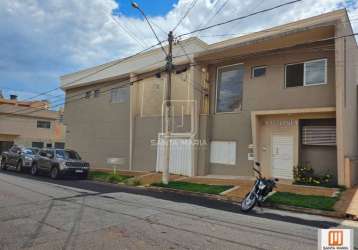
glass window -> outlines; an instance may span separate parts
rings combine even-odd
[[[39,153],[40,156],[46,157],[46,151],[45,150],[41,150]]]
[[[303,86],[303,82],[304,64],[302,63],[298,64],[286,65],[286,87],[292,87]]]
[[[37,128],[45,128],[50,129],[51,127],[51,122],[49,121],[37,121]]]
[[[49,158],[53,158],[54,156],[54,151],[52,150],[46,150],[46,154],[50,155],[49,156]]]
[[[81,160],[80,156],[79,155],[76,151],[70,150],[56,150],[56,158],[58,158],[68,160]]]
[[[54,147],[57,149],[64,149],[65,147],[65,143],[61,142],[55,142]]]
[[[32,152],[35,156],[39,151],[39,149],[35,148],[29,148]]]
[[[259,67],[254,67],[252,71],[252,77],[254,78],[264,76],[266,75],[266,68],[265,66],[261,66]]]
[[[242,102],[243,77],[244,75],[244,65],[234,65],[232,66],[224,67],[218,69],[217,95],[216,112],[236,112],[241,110]]]
[[[100,90],[98,89],[97,88],[94,92],[94,96],[95,98],[99,97],[100,93]]]
[[[26,148],[24,150],[23,148],[23,153],[27,155],[34,155],[34,153],[32,149]]]
[[[327,60],[323,59],[324,60],[318,60],[307,62],[306,62],[304,66],[305,66],[304,70],[305,72],[304,77],[305,81],[305,85],[324,84],[326,83],[326,66]]]
[[[129,97],[129,87],[124,87],[126,88],[120,87],[122,88],[116,88],[111,90],[111,103],[124,103],[128,101]]]
[[[35,148],[43,148],[44,147],[44,143],[42,142],[32,142],[32,147]]]
[[[326,84],[327,82],[327,59],[318,59],[320,60],[309,61],[302,63],[286,65],[285,75],[285,79],[286,87],[290,87],[305,86],[313,85]]]
[[[91,97],[91,91],[87,91],[86,93],[85,91],[85,98],[88,99]]]

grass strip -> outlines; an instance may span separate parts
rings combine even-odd
[[[126,180],[130,178],[132,178],[132,176],[125,176],[117,174],[115,176],[114,174],[109,172],[95,171],[90,171],[89,175],[89,179],[106,182],[115,183],[121,183]]]
[[[334,211],[334,206],[337,201],[340,198],[336,197],[314,196],[315,195],[303,195],[285,192],[277,192],[271,196],[267,199],[267,201],[273,203],[293,206],[307,208],[323,210],[330,211]]]

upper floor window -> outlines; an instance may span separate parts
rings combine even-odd
[[[242,102],[243,82],[244,72],[244,68],[243,64],[237,64],[239,65],[234,65],[218,68],[217,83],[217,89],[216,112],[237,112],[241,110]]]
[[[256,66],[258,67],[253,67],[252,70],[252,78],[256,78],[258,77],[265,76],[266,74],[266,66]]]
[[[129,88],[127,87],[123,88],[123,87],[119,88],[116,88],[111,90],[111,103],[124,103],[128,101],[129,95]]]
[[[320,59],[318,60],[314,60],[296,64],[292,64],[286,65],[285,72],[285,86],[288,87],[307,86],[325,84],[327,83],[327,59]]]
[[[43,148],[44,146],[44,142],[32,142],[32,147],[37,148]]]
[[[88,99],[91,97],[91,91],[86,91],[85,94],[85,98]]]
[[[45,128],[50,129],[51,127],[51,122],[49,121],[37,121],[37,128]]]
[[[94,91],[94,95],[95,99],[97,96],[98,98],[100,94],[100,90],[98,89],[97,89],[95,90]]]

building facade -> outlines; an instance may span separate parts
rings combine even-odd
[[[28,147],[36,147],[40,148],[45,147],[54,147],[63,148],[65,145],[65,128],[61,120],[62,113],[49,110],[49,103],[46,101],[18,101],[14,95],[11,99],[0,98],[0,150],[1,152],[9,149],[13,144],[22,145]]]
[[[187,175],[211,175],[253,177],[253,160],[261,161],[264,175],[292,181],[295,167],[304,165],[311,166],[318,175],[331,175],[337,184],[350,186],[358,182],[356,159],[358,154],[357,121],[357,70],[355,66],[357,58],[357,46],[346,11],[340,10],[244,36],[209,45],[194,39],[185,42],[186,50],[175,46],[176,69],[172,88],[173,102],[172,127],[173,133],[170,169],[172,173]],[[163,125],[162,111],[165,89],[165,75],[158,61],[160,50],[156,50],[127,61],[118,62],[118,67],[107,64],[62,77],[62,86],[66,91],[66,98],[76,95],[88,95],[87,99],[65,105],[65,120],[68,127],[68,145],[78,150],[98,167],[106,167],[106,157],[125,157],[128,161],[122,168],[131,170],[162,171],[164,150],[160,143]],[[119,84],[128,84],[124,89],[112,90]],[[95,95],[109,90],[109,95]]]

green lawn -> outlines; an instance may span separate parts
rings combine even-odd
[[[152,184],[152,186],[163,187],[167,188],[183,190],[188,191],[203,193],[212,194],[217,194],[217,195],[224,191],[225,191],[233,187],[234,186],[222,185],[213,185],[201,184],[184,182],[176,181],[171,181],[166,185],[162,183],[156,183]]]
[[[301,195],[292,193],[282,192],[277,192],[271,196],[266,200],[269,202],[274,203],[294,206],[299,207],[309,208],[322,210],[333,211],[334,211],[333,207],[336,202],[338,201],[338,197],[327,197],[321,196]]]
[[[113,173],[97,171],[91,171],[89,174],[89,179],[100,181],[115,183],[120,183],[132,177],[133,176],[127,176],[117,175],[119,174],[114,175]]]

